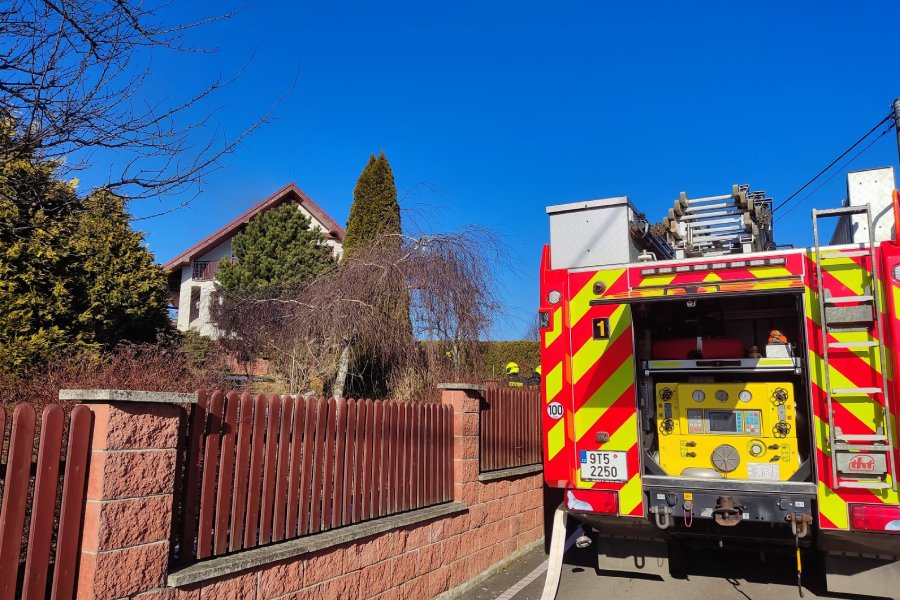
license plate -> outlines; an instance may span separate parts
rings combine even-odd
[[[627,482],[629,478],[627,466],[626,455],[625,451],[580,451],[580,472],[582,481],[611,482]]]

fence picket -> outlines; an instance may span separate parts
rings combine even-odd
[[[454,471],[453,467],[454,427],[452,406],[444,406],[445,417],[444,448],[445,457],[444,461],[445,475],[444,479],[445,483],[445,500],[450,501],[454,499]]]
[[[69,429],[66,453],[64,479],[60,510],[52,586],[50,596],[51,600],[69,600],[74,597],[76,570],[82,521],[82,514],[85,502],[87,469],[90,450],[93,414],[87,406],[79,405],[74,407],[69,416]]]
[[[244,527],[246,522],[247,494],[249,480],[250,456],[250,443],[253,425],[253,399],[249,393],[244,393],[241,397],[239,406],[237,450],[235,472],[235,479],[231,510],[229,551],[235,551],[244,547]]]
[[[397,410],[397,404],[391,401],[387,408],[387,428],[386,432],[387,458],[386,470],[387,492],[385,503],[385,509],[387,513],[392,513],[396,512],[396,485],[397,481],[396,472],[397,455],[396,438]]]
[[[306,535],[310,530],[310,508],[312,492],[312,476],[315,442],[314,438],[316,425],[316,400],[311,398],[305,398],[304,403],[305,423],[303,441],[303,460],[300,511],[300,535]]]
[[[323,491],[325,443],[327,438],[327,425],[328,409],[326,400],[321,398],[316,401],[316,423],[315,446],[313,458],[313,474],[311,508],[310,527],[310,533],[315,533],[321,530],[322,518],[321,510],[323,501]]]
[[[372,517],[377,518],[383,514],[383,505],[385,490],[385,484],[382,474],[384,462],[384,450],[385,402],[380,401],[376,403],[376,413],[374,435],[373,468],[373,490]]]
[[[285,536],[285,520],[288,494],[287,485],[289,452],[290,448],[291,423],[293,415],[294,401],[289,395],[282,399],[281,412],[281,426],[279,438],[277,472],[275,488],[275,497],[272,541],[282,541]]]
[[[337,399],[337,409],[338,415],[337,419],[335,459],[334,492],[332,498],[332,526],[338,527],[344,524],[343,497],[345,486],[345,463],[347,436],[348,404],[345,399]]]
[[[230,512],[230,503],[233,492],[233,482],[235,454],[235,449],[237,438],[237,415],[240,398],[235,392],[229,392],[226,397],[225,419],[221,437],[220,464],[217,491],[214,543],[213,553],[217,555],[225,553],[228,547],[228,527]]]
[[[12,430],[9,448],[3,500],[0,506],[0,565],[16,565],[16,567],[0,569],[0,600],[12,600],[16,593],[16,583],[24,523],[27,493],[14,493],[15,490],[27,490],[29,486],[35,424],[36,418],[34,409],[28,404],[16,405],[12,419]]]
[[[322,529],[330,529],[332,525],[332,510],[334,475],[334,465],[336,426],[336,402],[335,398],[328,398],[326,405],[327,410],[326,417],[326,428],[324,458],[322,505]]]
[[[262,493],[259,541],[260,545],[271,542],[277,463],[278,437],[280,421],[281,405],[279,397],[273,393],[269,398],[267,405],[267,424],[265,444],[265,464]]]
[[[263,478],[266,424],[266,408],[267,402],[264,394],[258,394],[253,403],[253,426],[251,438],[251,447],[250,470],[248,481],[248,496],[246,513],[243,544],[245,548],[255,547],[259,538],[259,523]]]
[[[286,524],[286,536],[290,538],[297,535],[298,527],[298,517],[301,471],[301,455],[305,412],[303,398],[298,395],[294,403],[291,444],[290,465],[290,472],[288,480],[288,494]]]
[[[193,540],[197,532],[197,525],[200,495],[200,476],[202,472],[202,464],[204,429],[206,423],[207,395],[205,390],[198,390],[198,403],[191,405],[189,412],[189,434],[187,454],[185,469],[184,500],[181,527],[181,540]],[[192,558],[192,552],[182,544],[179,548],[178,561],[184,563]]]
[[[344,498],[342,512],[342,522],[345,526],[354,522],[352,507],[353,505],[356,467],[355,469],[355,441],[354,437],[357,425],[357,403],[353,400],[346,400],[347,409],[346,442],[344,461],[344,483],[343,487]]]
[[[42,414],[37,467],[32,504],[31,519],[22,596],[23,599],[42,599],[46,597],[47,575],[50,558],[51,540],[53,528],[53,520],[42,515],[52,515],[55,509],[64,418],[64,412],[60,406],[54,404],[46,407]]]

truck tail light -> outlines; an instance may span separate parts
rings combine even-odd
[[[566,505],[569,510],[575,512],[589,512],[618,515],[618,507],[617,494],[615,491],[595,490],[570,490],[566,490]]]
[[[850,504],[850,520],[852,529],[880,532],[896,533],[900,534],[900,506],[873,505],[871,504]]]

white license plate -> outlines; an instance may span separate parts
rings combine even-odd
[[[582,481],[613,482],[627,482],[629,478],[627,466],[626,455],[625,451],[580,451],[580,472]]]

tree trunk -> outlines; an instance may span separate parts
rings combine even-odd
[[[343,397],[344,390],[348,374],[350,359],[350,345],[345,345],[340,356],[337,375],[335,379],[333,391],[333,397],[337,399]]]

